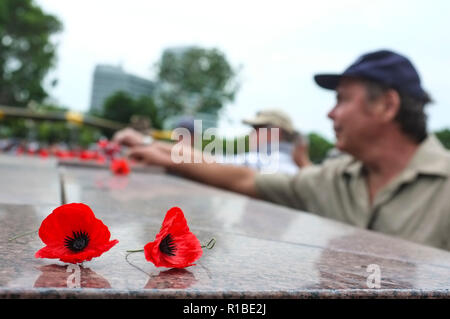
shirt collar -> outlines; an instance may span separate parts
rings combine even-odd
[[[434,135],[429,135],[420,145],[404,172],[408,175],[415,175],[419,174],[426,175],[430,175],[448,177],[450,174],[450,152],[448,152]],[[344,174],[348,174],[354,177],[360,175],[363,168],[362,162],[353,158],[344,169]]]
[[[450,154],[442,145],[435,135],[430,135],[419,147],[408,166],[409,169],[425,175],[434,175],[447,177],[450,173]]]
[[[362,162],[355,159],[356,158],[350,157],[349,163],[345,166],[343,173],[352,177],[356,177],[360,174],[363,167]],[[342,156],[347,156],[345,155],[344,155]]]

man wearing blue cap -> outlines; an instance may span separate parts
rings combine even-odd
[[[314,76],[316,83],[323,88],[335,90],[337,94],[337,102],[327,116],[332,120],[336,136],[336,148],[348,154],[327,161],[323,164],[306,167],[293,176],[281,174],[260,174],[243,167],[231,167],[218,164],[174,164],[170,159],[170,152],[156,146],[151,149],[135,148],[130,156],[142,159],[150,164],[158,164],[189,177],[203,182],[344,222],[424,244],[450,250],[450,202],[448,198],[450,191],[450,153],[446,151],[434,136],[427,134],[426,119],[424,109],[430,98],[423,88],[418,74],[411,62],[406,57],[391,51],[383,50],[366,54],[361,57],[341,74],[322,74]]]
[[[337,90],[337,103],[327,116],[332,120],[336,136],[336,147],[350,155],[328,161],[322,165],[304,169],[293,179],[294,183],[281,176],[255,176],[256,193],[266,199],[312,212],[347,223],[430,245],[450,250],[450,202],[446,199],[450,193],[450,156],[434,136],[428,136],[424,109],[430,98],[421,85],[420,78],[411,62],[405,57],[391,51],[383,50],[364,55],[341,74],[322,74],[314,76],[316,83],[323,88]]]

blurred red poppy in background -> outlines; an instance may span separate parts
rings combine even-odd
[[[97,158],[98,154],[96,151],[87,150],[83,150],[82,152],[81,150],[80,156],[79,154],[80,159],[85,160],[95,160]]]
[[[55,153],[56,157],[61,158],[59,159],[70,158],[72,157],[72,155],[70,151],[61,150],[57,150]]]
[[[121,147],[118,143],[112,142],[108,142],[104,148],[103,147],[103,151],[107,158],[111,160],[115,159],[120,152],[121,148]]]
[[[58,259],[64,262],[71,263],[80,263],[84,261],[88,261],[95,257],[98,257],[118,243],[118,240],[110,240],[110,233],[108,227],[104,225],[102,221],[96,218],[89,206],[81,203],[73,203],[60,206],[44,219],[39,230],[39,237],[47,245],[35,253],[35,258],[49,258]]]
[[[109,142],[107,139],[100,139],[97,143],[98,148],[103,149],[107,147]]]
[[[183,213],[181,209],[177,207],[173,207],[167,212],[160,231],[156,236],[155,241],[148,243],[144,248],[145,258],[157,267],[178,268],[182,268],[194,265],[193,263],[201,257],[203,253],[200,242],[196,236],[190,231]]]
[[[112,172],[117,175],[126,175],[130,173],[130,168],[128,163],[127,160],[123,159],[113,159],[110,167]]]
[[[40,149],[39,152],[39,156],[45,158],[49,156],[49,153],[47,149]]]

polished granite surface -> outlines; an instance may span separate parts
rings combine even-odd
[[[163,173],[136,171],[127,176],[114,176],[108,170],[68,166],[55,167],[51,164],[52,168],[47,167],[41,171],[53,171],[63,177],[63,198],[58,191],[53,194],[55,201],[82,202],[90,206],[94,212],[109,228],[113,239],[118,239],[119,243],[100,257],[76,267],[49,259],[34,259],[34,253],[43,246],[36,233],[8,242],[13,235],[38,229],[41,222],[52,210],[61,204],[48,201],[5,201],[0,196],[0,297],[28,298],[33,297],[48,298],[65,297],[94,298],[158,298],[162,297],[181,298],[242,298],[283,297],[287,298],[422,297],[450,297],[450,253],[353,227],[315,216],[203,185]],[[126,258],[126,250],[142,248],[148,241],[153,241],[167,210],[174,206],[182,208],[192,232],[205,244],[213,236],[218,241],[212,250],[206,250],[196,266],[180,269],[157,268],[145,260],[143,253],[133,253]],[[370,265],[378,265],[381,277],[380,288],[369,289]],[[20,188],[12,188],[16,198],[20,196]],[[73,282],[74,274],[79,274],[79,283]],[[2,162],[0,157],[0,170],[9,164]],[[1,187],[8,190],[2,178]],[[27,169],[31,170],[32,163],[27,163]]]
[[[49,158],[36,158],[24,156],[20,157],[4,156],[0,156],[0,203],[23,204],[60,204],[61,188],[59,175],[57,169],[57,161]]]

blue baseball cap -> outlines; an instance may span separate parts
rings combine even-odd
[[[315,82],[320,86],[326,89],[335,90],[338,85],[342,77],[350,77],[366,79],[385,85],[398,91],[409,95],[420,100],[429,101],[428,95],[422,87],[419,75],[415,68],[409,59],[397,53],[387,50],[381,50],[362,55],[349,67],[341,74],[318,74],[314,76]]]

